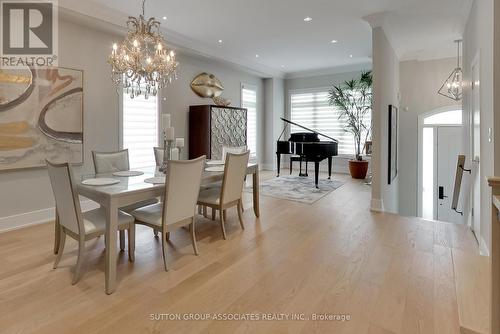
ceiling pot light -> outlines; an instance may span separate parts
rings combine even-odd
[[[305,17],[303,20],[306,22],[311,22],[312,20],[312,18],[308,16],[309,17]]]
[[[167,20],[167,17],[165,16],[163,16],[163,20]]]
[[[257,54],[254,56],[257,58],[259,58],[259,55]]]
[[[332,44],[334,44],[338,43],[338,41],[334,39],[334,40],[331,41]]]
[[[224,43],[223,42],[223,40],[219,39],[218,42],[220,44]]]
[[[462,99],[462,70],[460,66],[460,44],[463,40],[456,40],[453,42],[457,43],[457,66],[443,84],[437,93],[453,100],[458,101]]]

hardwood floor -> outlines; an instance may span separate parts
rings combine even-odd
[[[197,224],[199,256],[193,254],[188,231],[181,229],[171,234],[169,253],[170,272],[163,271],[160,239],[154,238],[150,229],[137,225],[136,262],[129,264],[126,252],[119,255],[117,292],[111,295],[104,294],[104,238],[88,242],[84,274],[77,285],[71,286],[71,272],[76,260],[76,242],[68,240],[67,249],[58,269],[52,270],[53,224],[46,224],[0,234],[0,333],[347,333],[364,334],[411,333],[436,334],[459,333],[452,255],[453,249],[476,251],[477,245],[465,227],[369,211],[370,187],[342,175],[333,175],[347,183],[314,204],[310,205],[261,196],[261,219],[256,219],[251,209],[251,197],[247,196],[244,207],[245,230],[241,230],[235,210],[228,210],[227,241],[222,239],[218,223],[200,217]],[[307,320],[269,321],[151,320],[152,315],[170,314],[183,316],[189,314],[304,314],[305,318],[317,314],[341,314],[351,316],[349,321],[319,321]]]

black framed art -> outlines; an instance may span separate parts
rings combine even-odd
[[[388,184],[392,183],[396,177],[398,172],[398,108],[392,105],[389,105],[388,114]]]

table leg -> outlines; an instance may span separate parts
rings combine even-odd
[[[254,213],[256,217],[260,217],[259,198],[259,172],[258,167],[257,169],[253,174],[252,181],[253,179],[253,203]]]
[[[117,246],[117,231],[118,209],[117,205],[112,201],[107,207],[106,237],[107,239],[105,257],[105,290],[107,294],[112,294],[116,290],[116,286]]]
[[[60,226],[59,217],[57,211],[57,207],[55,210],[55,225],[54,223],[55,229],[54,250],[54,254],[57,254],[58,252],[59,247],[60,243]]]
[[[315,184],[316,188],[318,188],[318,184],[319,170],[319,162],[315,161]]]

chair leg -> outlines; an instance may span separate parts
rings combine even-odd
[[[74,285],[75,284],[79,281],[83,264],[84,259],[85,247],[85,241],[80,239],[79,243],[78,254],[77,262],[74,273],[73,278],[72,284]]]
[[[56,269],[62,257],[63,252],[65,244],[66,235],[63,229],[59,227],[58,236],[59,234],[58,241],[59,239],[57,255],[54,263],[53,268]]]
[[[60,235],[61,237],[60,228],[59,218],[58,215],[57,210],[56,208],[55,217],[55,234],[54,232],[55,237],[54,242],[54,254],[58,254],[58,251],[60,243]]]
[[[227,239],[225,228],[225,213],[224,215],[225,210],[222,210],[222,207],[220,210],[220,223],[223,236],[223,239]]]
[[[135,225],[136,224],[132,223],[127,231],[128,231],[128,246],[129,260],[130,262],[134,262],[135,260]]]
[[[119,232],[120,249],[122,251],[126,250],[125,249],[125,232],[126,231],[122,230],[120,231]]]
[[[169,232],[165,233],[162,230],[162,247],[163,257],[164,267],[165,271],[168,271],[167,262],[167,241],[168,239],[167,234],[169,234]]]
[[[167,232],[166,235],[166,240],[170,240],[170,232]]]
[[[224,216],[224,220],[227,220],[227,210],[223,210],[221,211],[223,216]]]
[[[202,212],[202,206],[200,205],[198,205],[198,214],[200,214],[201,216]]]
[[[244,226],[242,216],[242,203],[241,198],[238,202],[237,206],[238,216],[241,228],[244,230],[245,229]]]
[[[212,210],[212,214],[211,219],[214,220],[215,220],[216,216],[216,211],[218,211],[214,208],[210,209]]]
[[[203,206],[203,216],[206,218],[208,218],[207,207],[205,206]]]
[[[159,233],[157,229],[154,229],[154,236],[157,237],[158,237],[158,233]]]
[[[192,221],[192,222],[190,225],[191,237],[193,248],[195,255],[198,255],[198,250],[196,241],[195,226],[195,220],[193,216]]]

